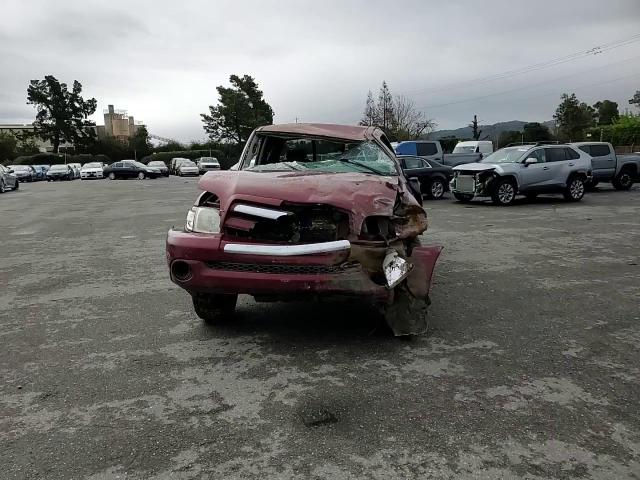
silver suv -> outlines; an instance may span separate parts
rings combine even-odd
[[[551,193],[562,193],[567,201],[580,201],[585,194],[585,184],[592,176],[591,157],[584,152],[568,145],[545,145],[533,144],[502,148],[477,163],[467,164],[454,167],[454,176],[450,184],[452,193],[460,202],[468,202],[477,197],[490,197],[497,205],[510,205],[518,194],[524,195],[529,199],[534,199],[538,194]]]
[[[0,193],[3,193],[9,189],[17,190],[19,187],[19,181],[13,170],[6,167],[0,164]]]

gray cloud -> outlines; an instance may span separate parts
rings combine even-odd
[[[542,0],[525,6],[513,1],[364,1],[204,1],[172,2],[164,0],[112,1],[108,3],[95,1],[4,0],[0,26],[0,122],[27,121],[33,117],[33,109],[25,104],[28,81],[51,73],[65,81],[80,80],[87,96],[98,98],[100,112],[110,102],[147,122],[153,133],[185,140],[204,138],[198,115],[216,100],[215,86],[226,83],[231,73],[254,75],[276,113],[276,121],[331,121],[353,123],[359,119],[368,88],[375,92],[384,78],[395,93],[409,96],[444,128],[462,126],[475,114],[487,122],[516,119],[550,120],[562,91],[574,91],[588,103],[607,97],[622,103],[640,86],[640,42],[557,66],[491,82],[454,86],[461,82],[557,58],[640,33],[640,3],[636,0],[612,0],[601,2]]]

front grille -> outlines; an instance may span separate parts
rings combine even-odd
[[[456,179],[456,190],[460,192],[469,193],[475,193],[475,177],[473,176],[459,175]]]
[[[251,221],[252,225],[244,230],[231,225],[224,225],[224,233],[232,237],[260,242],[293,244],[316,243],[334,241],[347,238],[349,231],[349,218],[346,213],[327,205],[298,205],[285,203],[275,209],[279,211],[285,211],[289,214],[274,220],[249,214],[234,212],[228,220],[243,219]],[[274,209],[271,205],[249,205],[262,208]]]
[[[349,269],[351,265],[308,265],[286,264],[259,264],[245,263],[223,262],[207,262],[208,266],[213,269],[228,271],[254,273],[279,274],[332,274],[344,272]]]

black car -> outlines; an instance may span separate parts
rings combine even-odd
[[[407,178],[417,178],[420,183],[422,193],[433,199],[438,199],[442,198],[445,192],[449,190],[449,183],[453,176],[453,172],[451,167],[445,166],[433,160],[412,156],[398,156],[402,170]]]
[[[156,178],[161,175],[160,170],[143,164],[134,160],[125,160],[113,163],[104,169],[104,175],[111,180],[119,179],[136,178],[142,180],[146,178]]]
[[[75,173],[72,168],[68,165],[64,164],[57,164],[52,166],[47,172],[46,177],[47,181],[65,180],[69,181],[75,179]]]

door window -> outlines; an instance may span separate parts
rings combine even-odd
[[[567,159],[565,151],[565,148],[559,147],[553,147],[551,148],[546,148],[545,151],[546,162],[556,162],[568,160]]]
[[[427,156],[436,155],[438,152],[438,150],[435,143],[431,142],[419,142],[421,143],[416,143],[417,155],[422,156]]]
[[[422,168],[423,165],[421,159],[414,157],[406,157],[408,158],[404,158],[405,168],[408,169],[415,169]]]
[[[565,154],[567,159],[573,159],[573,160],[581,158],[580,157],[580,155],[574,149],[570,148],[566,147],[568,148],[565,148]]]
[[[528,154],[526,158],[536,158],[539,164],[540,163],[544,163],[546,162],[545,149],[536,149]]]
[[[416,155],[417,153],[416,147],[416,143],[414,142],[403,142],[396,146],[396,153],[399,155]]]
[[[123,168],[124,164],[122,162],[118,162],[114,164],[114,168]]]
[[[591,150],[589,145],[582,145],[578,147],[579,149],[588,154],[591,155]]]
[[[597,144],[599,145],[591,145],[590,149],[590,153],[592,157],[600,157],[607,156],[611,153],[608,145],[603,145]]]

